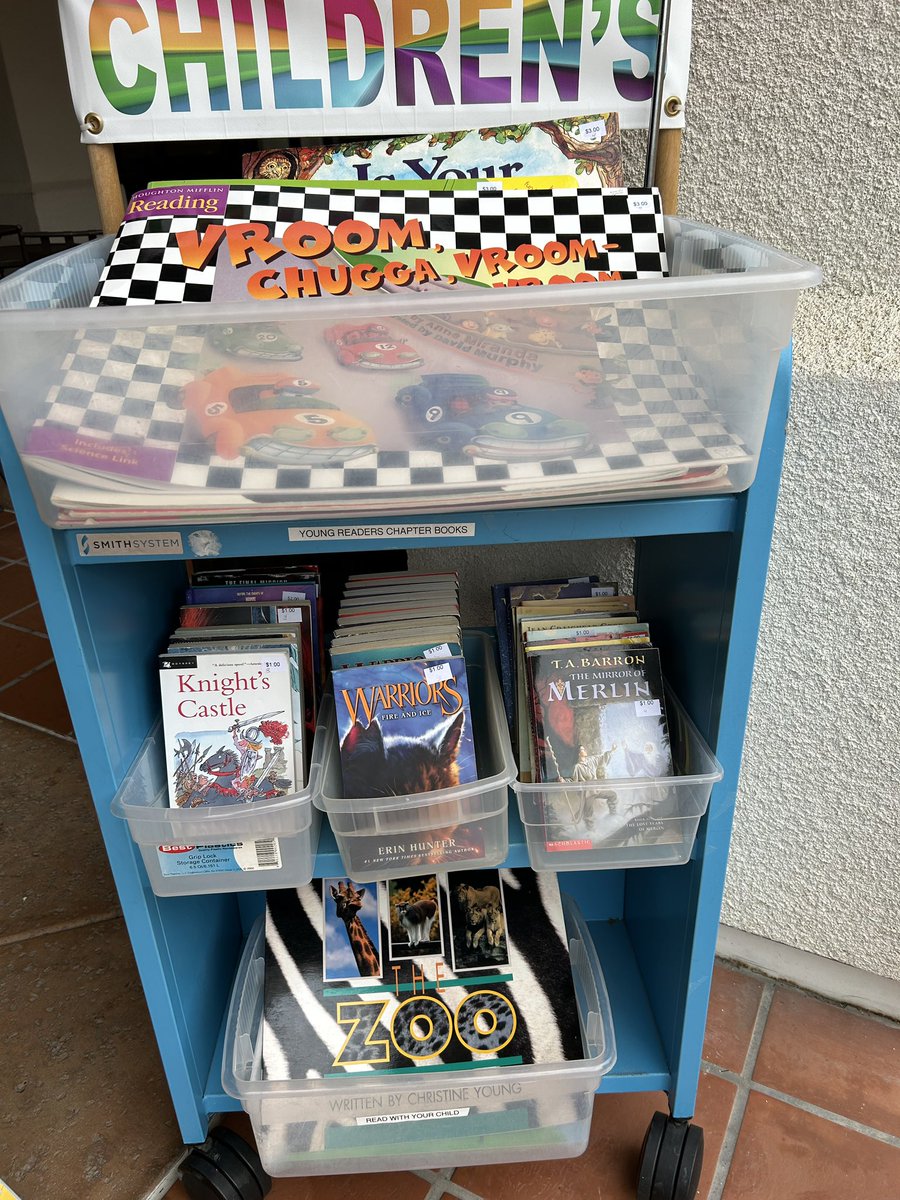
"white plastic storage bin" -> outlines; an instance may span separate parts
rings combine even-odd
[[[379,293],[291,301],[87,308],[111,240],[77,246],[0,281],[0,401],[43,517],[57,527],[156,525],[165,520],[244,521],[285,516],[381,515],[741,491],[753,481],[779,355],[789,341],[798,292],[819,282],[818,268],[746,238],[673,217],[665,219],[671,275],[665,279],[488,290],[461,285],[408,295]]]
[[[675,775],[659,778],[608,779],[595,784],[513,782],[533,870],[542,871],[588,870],[679,865],[689,861],[700,820],[707,808],[713,785],[722,778],[723,770],[675,695],[667,688],[666,707]]]
[[[184,810],[168,807],[165,751],[159,726],[148,737],[113,800],[112,813],[125,820],[140,851],[154,894],[164,896],[244,891],[300,886],[311,879],[320,823],[319,814],[312,806],[310,786],[295,794],[245,805]]]
[[[340,756],[333,702],[329,696],[323,704],[313,749],[313,804],[327,814],[346,872],[357,882],[370,882],[389,876],[399,876],[426,863],[431,870],[497,866],[508,854],[508,788],[516,774],[491,641],[484,633],[466,633],[464,643],[478,780],[438,791],[396,796],[344,799],[342,793]]]
[[[615,1064],[616,1050],[609,1000],[595,946],[582,916],[570,898],[562,896],[586,1056],[583,1060],[552,1064],[409,1074],[401,1080],[358,1073],[327,1078],[275,1081],[260,1077],[264,974],[264,927],[261,919],[252,930],[239,965],[226,1022],[222,1077],[223,1087],[249,1114],[263,1167],[273,1176],[295,1176],[413,1169],[572,1157],[585,1152],[589,1137],[594,1095],[603,1077]],[[364,1125],[356,1120],[359,1114],[390,1113],[397,1121]]]

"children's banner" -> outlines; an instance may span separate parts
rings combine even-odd
[[[87,142],[237,138],[339,137],[489,126],[515,126],[522,122],[618,110],[624,128],[648,125],[660,0],[59,0],[74,105]],[[688,80],[691,0],[673,0],[664,96],[684,101]],[[683,124],[681,112],[663,124]]]

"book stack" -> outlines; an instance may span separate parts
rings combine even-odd
[[[435,135],[428,161],[420,139],[385,139],[369,146],[284,151],[285,168],[273,182],[276,153],[247,164],[265,178],[158,183],[133,197],[98,284],[94,307],[165,305],[150,324],[90,323],[67,354],[23,448],[28,465],[48,476],[61,525],[138,525],[183,519],[266,519],[295,513],[299,502],[310,517],[508,507],[676,488],[679,492],[723,489],[729,465],[748,460],[747,448],[715,409],[664,300],[607,305],[567,300],[564,284],[660,278],[668,272],[663,217],[655,190],[622,188],[617,126],[608,114],[516,129]],[[714,329],[688,332],[706,360],[728,350]],[[179,321],[170,306],[204,303],[209,314]]]
[[[274,570],[228,567],[194,572],[180,612],[180,620],[159,660],[162,716],[169,803],[172,808],[191,809],[256,804],[295,794],[305,786],[318,706],[322,653],[321,598],[318,567],[292,562]],[[265,838],[224,847],[196,847],[192,870],[252,870],[281,865],[277,839]],[[214,868],[204,860],[204,851],[218,863]],[[217,862],[225,852],[228,864]]]
[[[649,625],[639,619],[633,595],[620,595],[618,585],[587,576],[577,579],[495,585],[493,592],[505,700],[518,755],[520,781],[551,784],[543,794],[547,850],[561,851],[663,841],[681,836],[654,817],[645,789],[615,788],[616,781],[665,778],[674,774],[659,653],[651,643]]]
[[[399,796],[438,791],[477,779],[477,772],[468,684],[459,618],[457,573],[445,573],[350,576],[344,593],[331,646],[331,662],[344,798]],[[398,828],[404,817],[398,813]]]

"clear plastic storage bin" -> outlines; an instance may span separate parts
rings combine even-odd
[[[516,774],[491,641],[484,633],[466,633],[464,646],[478,776],[478,780],[438,791],[396,796],[345,799],[342,794],[340,756],[333,702],[329,696],[323,704],[313,749],[313,803],[327,814],[345,869],[357,883],[399,875],[426,864],[432,870],[496,866],[505,860],[508,850],[508,787]]]
[[[0,282],[0,400],[44,520],[59,527],[152,526],[162,521],[244,521],[288,516],[381,515],[742,491],[754,477],[779,355],[789,341],[798,292],[819,282],[818,268],[747,238],[673,217],[666,219],[670,277],[656,280],[492,289],[430,286],[413,296],[381,293],[289,301],[87,308],[111,240],[88,243],[32,265]]]
[[[532,868],[539,871],[589,870],[674,865],[684,864],[690,858],[700,819],[706,811],[713,785],[722,778],[723,770],[675,695],[667,688],[666,707],[675,775],[659,778],[612,778],[589,784],[513,782]]]
[[[299,886],[311,880],[320,821],[319,814],[312,806],[310,784],[300,793],[242,805],[184,810],[168,807],[165,751],[159,726],[148,737],[113,800],[112,813],[126,821],[133,840],[140,850],[153,892],[161,896],[250,891]]]
[[[542,1065],[416,1073],[397,1079],[357,1073],[327,1078],[280,1081],[261,1078],[262,1013],[264,978],[264,925],[261,919],[251,932],[238,969],[226,1023],[222,1078],[224,1090],[239,1101],[250,1117],[262,1164],[273,1177],[398,1170],[573,1157],[585,1152],[589,1138],[594,1094],[617,1057],[609,1001],[595,947],[583,918],[570,898],[562,897],[586,1056],[584,1060]],[[361,1124],[356,1118],[360,1114],[390,1113],[396,1120],[388,1123]]]

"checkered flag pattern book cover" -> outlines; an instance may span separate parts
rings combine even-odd
[[[587,280],[654,278],[667,273],[661,200],[656,189],[567,188],[563,189],[387,190],[248,183],[152,188],[133,197],[100,279],[92,306],[206,302],[223,298],[259,299],[319,295],[344,293],[359,286],[357,274],[348,288],[319,262],[334,247],[358,267],[370,249],[376,252],[367,280],[399,249],[411,283],[421,281],[409,269],[410,248],[448,286],[467,274],[484,282],[487,270],[476,253],[486,249],[506,255],[509,266],[490,271],[489,281],[505,286],[513,276],[548,282],[554,274]],[[324,271],[322,291],[311,293],[308,281],[300,291],[283,274],[285,263],[299,271]],[[259,260],[247,253],[248,226],[265,227],[268,239]],[[256,278],[271,250],[274,270],[261,282]],[[388,279],[405,287],[405,275],[397,269]],[[315,228],[335,233],[316,242]],[[454,265],[454,253],[470,256],[463,265]],[[378,235],[368,246],[363,225]],[[295,247],[302,227],[302,253],[291,253]],[[376,290],[384,284],[367,282],[360,290]],[[223,273],[236,276],[230,288],[223,282]]]

